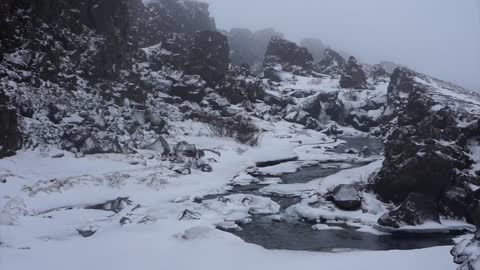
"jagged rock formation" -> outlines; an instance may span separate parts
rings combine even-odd
[[[204,3],[172,0],[152,1],[146,4],[139,0],[106,1],[74,1],[53,0],[47,2],[31,1],[3,1],[2,5],[0,59],[0,87],[13,99],[22,124],[19,128],[24,147],[35,147],[45,144],[55,145],[64,149],[84,154],[129,152],[134,148],[142,148],[158,140],[160,134],[164,132],[165,122],[162,118],[167,105],[179,101],[168,94],[188,100],[201,101],[207,85],[213,85],[224,78],[229,64],[229,49],[226,37],[214,31],[214,23],[208,12],[208,5]],[[14,115],[7,110],[4,114],[11,125],[6,124],[5,149],[9,154],[15,142],[10,130],[14,125]],[[175,115],[174,110],[168,113]]]
[[[270,42],[267,48],[263,65],[265,69],[265,77],[278,80],[275,74],[276,72],[281,71],[300,73],[304,70],[312,70],[313,66],[313,57],[306,48],[303,48],[294,43],[278,37],[273,37]]]
[[[387,109],[385,114],[392,123],[385,147],[385,160],[384,165],[374,181],[374,190],[383,200],[408,205],[414,209],[409,209],[410,213],[420,213],[436,205],[435,209],[428,210],[434,216],[438,218],[438,214],[474,220],[473,214],[478,207],[478,197],[469,187],[469,183],[478,184],[478,179],[470,170],[473,161],[469,153],[469,148],[478,145],[476,139],[479,135],[478,118],[480,112],[479,95],[441,81],[430,78],[414,72],[405,68],[397,68],[392,75],[388,91]],[[381,219],[382,224],[396,224],[403,223],[411,225],[417,225],[423,222],[425,218],[396,213],[404,211],[402,205],[399,210],[394,210],[389,216],[389,223]],[[408,203],[413,195],[430,201],[432,203]]]
[[[363,89],[367,88],[367,79],[364,71],[362,66],[358,63],[355,57],[351,56],[348,61],[344,67],[340,80],[340,87],[344,88]]]
[[[340,54],[335,51],[331,49],[327,48],[324,52],[322,59],[318,64],[319,70],[320,72],[325,74],[339,76],[341,75],[343,71],[343,67],[346,65],[346,61]]]

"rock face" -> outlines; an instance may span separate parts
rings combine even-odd
[[[0,158],[8,156],[14,155],[19,145],[19,135],[17,129],[17,115],[15,109],[12,109],[9,105],[8,97],[1,93],[0,94],[0,154]]]
[[[443,215],[472,220],[473,208],[478,199],[468,199],[474,193],[467,187],[471,183],[478,183],[475,176],[471,174],[469,170],[473,162],[470,157],[468,146],[466,142],[478,136],[478,114],[480,110],[475,103],[470,103],[468,96],[474,99],[479,97],[475,94],[441,81],[435,80],[414,72],[405,68],[397,68],[392,75],[388,91],[386,115],[388,121],[389,135],[385,147],[385,160],[382,168],[374,180],[373,190],[379,195],[382,200],[402,204],[399,208],[383,218],[378,222],[386,225],[397,226],[402,223],[413,225],[420,223],[424,218],[416,219],[414,212],[425,213],[431,216],[439,212]],[[466,124],[459,125],[460,121]]]
[[[349,211],[356,210],[360,209],[362,200],[361,194],[357,186],[353,185],[339,185],[333,190],[331,195],[331,199],[336,206],[341,209]]]
[[[343,67],[346,65],[346,61],[340,54],[333,50],[328,48],[324,50],[324,53],[322,59],[318,64],[319,70],[322,73],[330,75],[339,76],[341,75],[343,71]]]
[[[298,45],[294,43],[278,37],[273,37],[270,42],[267,48],[263,65],[265,69],[278,69],[289,72],[313,69],[313,57],[306,48],[299,47]]]
[[[358,63],[355,57],[351,56],[348,61],[344,67],[342,75],[340,79],[340,87],[345,88],[362,89],[366,89],[368,85],[366,80],[366,76],[362,66]]]
[[[217,32],[209,31],[204,31],[195,33],[194,44],[190,52],[190,56],[185,69],[187,74],[196,74],[201,76],[205,81],[211,85],[213,85],[225,77],[230,63],[229,56],[229,47],[227,37]]]
[[[8,1],[1,2],[0,32],[0,87],[15,103],[16,110],[2,108],[1,156],[13,154],[20,139],[15,133],[17,112],[22,124],[18,129],[21,135],[23,147],[36,147],[42,144],[55,145],[63,149],[84,154],[107,153],[127,153],[155,142],[165,130],[165,109],[173,103],[200,102],[205,97],[207,86],[213,86],[223,80],[229,65],[229,46],[225,36],[215,31],[214,21],[209,15],[207,4],[193,1],[164,0],[144,2],[138,0],[68,1],[60,0],[38,1]],[[179,107],[169,107],[169,115],[175,115]]]
[[[386,214],[381,217],[378,222],[380,225],[389,227],[398,228],[402,226],[411,225],[411,226],[420,225],[424,224],[426,221],[430,221],[439,222],[439,215],[436,203],[431,199],[422,194],[416,193],[410,193],[402,204],[393,210]]]

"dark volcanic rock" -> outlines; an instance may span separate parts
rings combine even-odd
[[[283,71],[291,72],[299,69],[303,69],[307,70],[313,68],[313,57],[306,48],[299,47],[298,45],[294,43],[278,37],[273,37],[268,45],[267,50],[265,54],[264,65],[265,68],[270,67],[274,67],[280,65]]]
[[[354,211],[360,209],[362,200],[361,194],[358,186],[354,185],[339,185],[333,190],[330,198],[337,207],[343,210],[350,211]]]
[[[409,202],[408,195],[413,193],[418,197],[424,197],[429,203],[416,203],[415,207],[419,212],[426,211],[433,214],[432,208],[436,208],[434,212],[454,218],[464,218],[473,222],[473,214],[477,201],[468,187],[469,183],[476,183],[475,177],[469,172],[473,162],[466,147],[467,141],[477,137],[480,132],[475,128],[478,117],[468,100],[459,100],[453,96],[443,97],[445,92],[438,91],[438,87],[443,87],[442,91],[454,91],[465,94],[474,95],[450,84],[421,75],[405,68],[396,68],[391,77],[391,82],[388,89],[386,123],[389,133],[385,146],[385,160],[382,168],[373,181],[373,189],[383,201],[396,203]],[[384,222],[397,224],[402,223],[414,225],[412,216],[396,214],[394,222],[385,217]],[[470,112],[463,108],[470,107]],[[459,125],[459,121],[467,124]]]
[[[8,97],[1,93],[0,94],[0,154],[0,158],[9,156],[14,155],[19,145],[19,135],[17,129],[17,117],[16,110],[9,107]]]
[[[416,193],[410,193],[403,203],[399,206],[393,210],[388,213],[383,215],[378,221],[379,225],[397,228],[408,225],[412,225],[412,226],[424,224],[427,221],[432,221],[439,222],[439,215],[436,203],[431,199],[422,194]]]
[[[204,98],[205,94],[205,89],[206,85],[205,81],[203,81],[201,77],[197,75],[187,75],[182,78],[182,81],[177,83],[172,86],[171,90],[171,94],[179,97],[184,100],[196,102],[200,102]]]
[[[302,105],[302,109],[311,114],[315,118],[321,120],[326,120],[319,118],[327,117],[331,120],[336,122],[342,126],[345,122],[346,115],[347,113],[345,107],[341,100],[338,97],[339,93],[334,91],[331,92],[321,93],[316,96],[308,98]]]
[[[229,102],[233,104],[238,104],[247,101],[254,103],[259,100],[263,100],[265,96],[265,86],[261,80],[256,77],[251,75],[249,69],[245,66],[240,67],[234,67],[229,70],[225,79],[221,81],[215,90],[220,94],[228,99]]]
[[[342,74],[344,66],[346,65],[346,61],[340,54],[335,51],[331,49],[325,49],[322,59],[318,64],[319,71],[322,73],[330,75],[339,76]]]
[[[340,87],[344,88],[363,89],[367,88],[368,84],[366,80],[366,76],[362,66],[358,63],[355,57],[351,56],[348,61],[346,65],[344,66],[343,73],[340,79]]]
[[[224,78],[229,66],[230,61],[229,58],[229,47],[227,37],[218,32],[208,31],[204,31],[195,33],[194,45],[191,50],[189,59],[185,70],[187,74],[198,74],[209,84],[214,84]]]

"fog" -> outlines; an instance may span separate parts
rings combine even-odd
[[[272,27],[285,34],[287,38],[297,42],[306,37],[318,38],[335,49],[353,54],[366,63],[374,64],[382,60],[387,60],[412,67],[416,70],[470,88],[480,90],[480,0],[325,0],[203,0],[210,3],[210,11],[215,18],[219,29],[229,29],[233,27],[241,27],[255,30],[268,27]]]

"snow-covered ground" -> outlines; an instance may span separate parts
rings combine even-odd
[[[212,137],[204,126],[187,122],[176,123],[178,132],[169,138],[170,142],[185,140],[203,149],[218,151],[221,157],[211,154],[218,162],[213,164],[213,172],[209,173],[194,170],[191,175],[180,175],[173,172],[169,161],[146,158],[154,154],[146,151],[130,155],[99,155],[76,158],[68,152],[62,158],[51,158],[60,151],[54,150],[21,151],[15,156],[0,161],[0,202],[0,270],[47,269],[232,269],[305,269],[309,268],[330,269],[437,269],[455,269],[449,254],[450,246],[408,251],[356,251],[333,253],[274,251],[246,243],[234,235],[213,228],[217,226],[226,227],[235,225],[234,221],[249,222],[249,217],[254,213],[276,214],[280,207],[267,197],[237,194],[198,203],[194,200],[208,194],[222,194],[236,176],[243,177],[243,181],[255,180],[245,175],[245,171],[258,161],[273,160],[298,156],[300,161],[263,169],[269,174],[297,170],[299,164],[312,164],[328,160],[363,161],[344,154],[336,154],[326,151],[339,143],[318,132],[300,129],[295,125],[283,122],[271,123],[257,123],[265,130],[259,146],[253,147],[238,144],[230,139]],[[360,169],[345,170],[320,182],[316,180],[304,185],[281,186],[276,178],[268,180],[272,185],[265,187],[264,192],[288,194],[313,190],[324,192],[336,184],[366,179],[367,173],[377,169],[382,160]],[[118,197],[129,197],[122,210],[116,212],[84,208],[106,202]],[[97,232],[85,239],[76,230],[86,228]],[[376,218],[378,214],[353,213]]]

